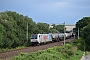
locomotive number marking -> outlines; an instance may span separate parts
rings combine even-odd
[[[48,39],[48,36],[44,36],[43,39]]]

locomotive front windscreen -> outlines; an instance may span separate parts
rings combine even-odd
[[[31,39],[37,39],[37,34],[32,34],[31,37]]]

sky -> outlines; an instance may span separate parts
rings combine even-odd
[[[75,22],[77,22],[84,17],[89,17],[90,15],[90,0],[0,0],[0,12],[3,12],[7,10],[12,11],[14,11],[25,16],[27,16],[33,19],[33,21],[37,23],[40,22],[51,24],[63,24],[65,21],[65,24],[70,24],[70,25],[74,24],[73,25],[77,23]]]

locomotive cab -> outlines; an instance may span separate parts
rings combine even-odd
[[[37,34],[32,34],[30,40],[31,38],[31,42],[37,42],[38,36]]]

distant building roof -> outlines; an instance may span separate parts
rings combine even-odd
[[[66,31],[70,31],[74,29],[72,28],[75,28],[75,25],[65,25]]]

